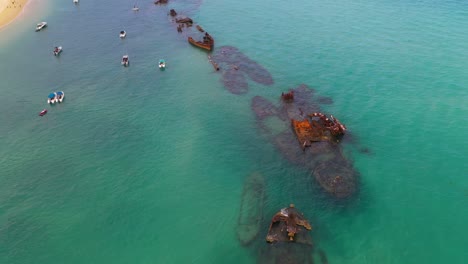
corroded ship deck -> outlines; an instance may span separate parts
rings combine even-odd
[[[337,119],[331,115],[330,118],[323,114],[318,112],[311,114],[309,114],[307,118],[303,120],[299,120],[291,119],[291,124],[299,142],[303,148],[310,146],[312,142],[325,141],[329,141],[334,142],[339,141],[346,131],[346,127]]]
[[[312,241],[308,232],[312,229],[311,225],[301,212],[298,211],[292,203],[289,207],[281,209],[278,213],[273,216],[266,238],[267,243],[286,242],[293,242],[312,245]]]

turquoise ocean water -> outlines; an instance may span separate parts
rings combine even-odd
[[[257,263],[258,247],[241,247],[235,235],[244,179],[254,171],[262,172],[267,182],[264,225],[255,245],[262,245],[271,215],[292,202],[308,217],[314,229],[311,233],[316,247],[326,252],[329,263],[466,263],[468,258],[468,159],[468,4],[463,1],[447,0],[392,1],[384,0],[365,0],[235,1],[171,1],[165,6],[156,6],[150,1],[137,1],[141,11],[131,12],[134,2],[121,0],[82,1],[75,7],[71,1],[33,0],[21,17],[0,33],[0,263]],[[312,86],[318,95],[331,97],[334,104],[321,106],[324,112],[333,113],[347,126],[355,141],[342,146],[360,173],[359,192],[348,203],[331,202],[321,194],[309,172],[290,164],[260,132],[250,105],[252,97],[259,95],[277,102],[280,93],[302,83]],[[251,83],[247,94],[235,95],[228,92],[207,60],[206,53],[186,43],[187,32],[179,34],[167,14],[171,8],[190,17],[215,37],[217,46],[232,45],[270,71],[275,82],[272,86]],[[46,105],[46,95],[55,90],[66,91],[65,103],[53,106]],[[132,65],[127,69],[120,65],[120,57],[128,52]],[[34,27],[38,21],[47,21],[50,27],[35,34]],[[53,57],[52,48],[58,44],[65,48],[60,57]],[[167,69],[161,73],[156,65],[160,57],[166,59]],[[124,41],[117,37],[123,28],[128,34]],[[45,107],[50,112],[40,119],[37,115]]]

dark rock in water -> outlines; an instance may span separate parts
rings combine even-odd
[[[167,4],[168,2],[168,0],[158,0],[153,3],[157,5],[160,4]]]
[[[270,128],[266,122],[266,117],[272,117],[284,122],[287,127],[291,127],[291,119],[303,120],[308,113],[320,112],[320,107],[314,96],[314,91],[310,89],[305,85],[301,85],[292,90],[294,94],[294,99],[290,101],[280,100],[280,105],[276,106],[264,98],[257,96],[252,99],[251,107],[256,115],[259,126],[285,158],[292,163],[309,170],[318,184],[328,193],[337,198],[342,198],[349,197],[356,192],[357,184],[359,173],[354,169],[352,163],[343,155],[340,143],[324,142],[315,142],[311,143],[309,148],[305,148],[300,145],[292,128],[275,132]]]
[[[175,16],[177,16],[177,12],[173,9],[170,10],[170,15],[174,17]]]
[[[245,55],[236,48],[231,46],[224,46],[215,50],[214,54],[212,55],[212,59],[219,65],[222,73],[222,80],[228,90],[235,94],[242,94],[248,92],[247,76],[253,81],[265,85],[272,85],[274,82],[270,73],[263,67]],[[226,74],[223,72],[236,71],[236,75],[232,73]],[[229,87],[225,84],[229,84]]]

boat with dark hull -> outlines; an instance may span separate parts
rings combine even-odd
[[[263,211],[265,195],[265,180],[262,174],[256,172],[249,175],[245,181],[241,200],[241,204],[237,228],[236,232],[239,240],[243,246],[247,246],[249,244],[258,236],[263,218]]]
[[[193,37],[188,37],[188,42],[193,45],[200,48],[210,51],[212,51],[214,47],[214,40],[211,35],[210,35],[207,33],[206,32],[203,38],[203,41],[197,41],[192,38]]]
[[[60,55],[60,54],[62,51],[62,46],[57,46],[59,47],[55,47],[53,51],[54,56],[56,56]]]

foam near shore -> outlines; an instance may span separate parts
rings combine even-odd
[[[0,28],[2,28],[12,22],[21,12],[26,5],[28,1],[29,0],[0,0]]]

